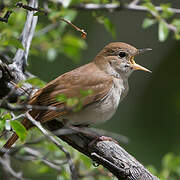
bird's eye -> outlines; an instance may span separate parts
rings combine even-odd
[[[130,66],[127,64],[124,65],[125,69],[126,68]]]
[[[127,54],[124,52],[119,52],[119,57],[122,58],[126,57]]]

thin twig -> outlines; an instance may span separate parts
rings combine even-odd
[[[10,16],[12,13],[12,11],[7,11],[4,16],[5,17],[0,17],[0,21],[7,23],[8,23],[8,20]]]
[[[16,7],[19,7],[25,9],[29,11],[35,11],[40,12],[45,14],[43,15],[47,15],[49,13],[43,9],[32,7],[24,4],[20,2],[18,2],[17,4],[16,2]]]
[[[23,8],[29,11],[35,11],[45,13],[43,14],[48,15],[48,12],[45,10],[38,7],[36,8],[26,5],[22,4],[24,3],[19,2],[15,5],[18,7]],[[60,20],[65,22],[71,26],[77,31],[81,32],[81,35],[83,39],[85,39],[87,35],[87,33],[83,30],[85,29],[81,29],[79,28],[71,22],[70,21],[63,18],[59,18]]]
[[[130,4],[125,5],[124,8],[125,9],[131,10],[142,11],[147,11],[149,10],[145,7],[140,5],[130,3]],[[174,8],[168,8],[168,10],[174,13],[180,14],[180,9]],[[155,9],[160,12],[163,11],[162,7],[159,6],[155,6]]]
[[[23,150],[28,154],[30,155],[26,156],[28,155],[18,156],[14,156],[18,159],[27,161],[38,160],[42,161],[45,164],[51,168],[56,169],[54,170],[60,171],[62,170],[60,166],[65,164],[68,162],[66,161],[59,162],[51,161],[47,159],[38,151],[32,148],[28,147],[24,147]]]
[[[60,18],[60,20],[65,22],[70,25],[77,31],[81,32],[81,35],[83,39],[85,39],[87,35],[87,33],[83,30],[85,29],[81,29],[79,28],[71,22],[70,21],[63,18]]]
[[[0,104],[0,108],[2,108],[12,111],[16,112],[26,110],[30,110],[34,109],[39,110],[49,110],[54,111],[61,112],[65,110],[65,107],[59,108],[58,108],[54,106],[45,106],[33,105],[25,104],[19,105],[15,105],[15,106],[11,104],[6,101],[1,101]]]
[[[6,171],[14,177],[19,180],[25,180],[22,176],[22,172],[15,172],[11,166],[10,159],[8,155],[4,155],[6,156],[2,159],[1,157],[0,159],[0,163],[5,171]]]
[[[70,155],[68,151],[53,137],[55,136],[49,135],[49,134],[42,126],[40,122],[36,121],[27,111],[26,116],[26,118],[30,120],[45,136],[52,142],[61,150],[64,152],[68,162],[69,167],[71,172],[71,176],[72,180],[77,180],[77,175],[74,164],[73,163]]]
[[[27,18],[22,32],[20,37],[22,44],[24,48],[24,50],[22,49],[18,49],[13,59],[13,68],[15,68],[19,70],[24,71],[24,69],[27,64],[27,60],[31,43],[32,39],[34,35],[35,30],[38,18],[38,16],[34,16],[34,12],[28,11],[27,16]],[[28,4],[28,6],[31,6],[33,8],[37,8],[38,6],[38,0],[30,0]],[[19,80],[23,80],[25,79],[21,79]]]
[[[149,10],[145,7],[140,5],[137,5],[137,2],[133,3],[127,4],[122,3],[118,4],[113,3],[99,4],[95,4],[91,3],[75,5],[69,7],[71,8],[79,10],[84,10],[97,11],[102,10],[111,11],[128,10],[144,11],[148,11]],[[175,13],[180,14],[180,9],[174,8],[169,8],[167,9]],[[155,6],[156,10],[161,12],[162,11],[163,11],[162,7],[158,6]]]

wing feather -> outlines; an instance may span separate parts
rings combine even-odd
[[[30,104],[33,105],[54,106],[60,108],[64,108],[64,110],[60,112],[58,111],[53,111],[48,110],[44,111],[39,115],[37,120],[42,122],[43,123],[55,118],[62,116],[68,113],[68,111],[65,107],[65,103],[59,102],[56,101],[56,96],[60,94],[64,94],[69,98],[75,97],[80,98],[81,96],[80,90],[92,90],[93,93],[84,98],[82,104],[83,102],[83,108],[84,108],[88,105],[97,101],[98,101],[106,95],[112,86],[113,82],[113,78],[102,71],[93,63],[89,63],[89,64],[82,66],[81,67],[69,72],[62,75],[57,78],[49,83],[43,88],[37,91],[30,101]]]

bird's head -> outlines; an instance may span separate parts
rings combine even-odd
[[[118,75],[128,77],[132,72],[136,70],[140,70],[144,71],[151,72],[151,71],[140,65],[136,64],[135,60],[134,62],[134,57],[139,54],[143,53],[143,52],[151,50],[150,48],[138,49],[128,44],[120,42],[113,42],[115,43],[111,43],[104,47],[96,57],[94,60],[95,63],[103,70],[107,73],[113,75],[117,77]]]

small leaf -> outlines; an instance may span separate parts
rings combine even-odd
[[[80,93],[82,97],[86,97],[90,95],[92,95],[93,91],[90,89],[88,90],[80,90]]]
[[[180,31],[180,19],[175,19],[172,21],[172,25],[176,26],[176,27],[179,33]]]
[[[104,18],[104,25],[107,31],[110,32],[113,38],[116,38],[116,33],[114,24],[107,18]]]
[[[54,20],[59,18],[61,15],[62,14],[61,11],[55,11],[55,10],[51,12],[48,14],[50,20]]]
[[[167,18],[171,17],[174,13],[173,12],[170,8],[171,7],[170,4],[162,4],[160,5],[162,9],[161,17],[163,18]]]
[[[5,121],[6,123],[5,119],[1,119],[0,117],[0,132],[2,132],[4,130],[5,126]]]
[[[24,48],[21,42],[17,39],[12,37],[12,38],[7,40],[3,42],[3,45],[7,46],[8,45],[15,46],[17,48],[24,49]]]
[[[79,103],[79,99],[75,97],[71,98],[68,98],[66,102],[66,105],[69,107],[74,107]]]
[[[159,36],[158,34],[159,38],[159,41],[163,42],[164,41],[167,39],[169,32],[169,30],[165,22],[161,20],[159,23],[159,32],[158,30]]]
[[[27,130],[26,129],[19,121],[15,120],[13,121],[11,121],[10,124],[13,129],[19,137],[21,141],[24,141],[26,138],[27,134]]]
[[[148,0],[146,0],[145,3],[141,4],[148,9],[148,10],[153,12],[157,14],[158,14],[158,12],[154,5]]]
[[[62,39],[61,44],[62,42],[62,47],[60,51],[64,53],[67,57],[72,59],[73,60],[75,61],[73,62],[78,62],[80,60],[81,54],[81,50],[86,48],[87,46],[86,42],[82,39],[73,35],[74,34],[65,34]]]
[[[180,40],[180,33],[175,33],[175,38],[176,40]]]
[[[83,105],[81,101],[79,101],[79,102],[73,109],[74,112],[79,112],[83,107]]]
[[[142,24],[142,27],[145,29],[153,25],[154,23],[155,25],[156,20],[155,19],[145,18]]]
[[[30,78],[25,81],[27,83],[29,83],[33,85],[33,86],[37,86],[41,88],[45,86],[45,82],[36,77],[32,77],[34,78]]]
[[[10,113],[6,113],[3,117],[3,119],[8,120],[10,120],[12,118]]]
[[[180,40],[180,19],[175,19],[172,21],[172,25],[176,27],[177,30],[175,34],[175,38],[178,40]]]
[[[44,13],[37,11],[37,12],[33,14],[33,16],[37,16],[44,15]]]
[[[60,94],[56,96],[56,100],[60,102],[66,102],[67,100],[67,98],[65,94]]]

